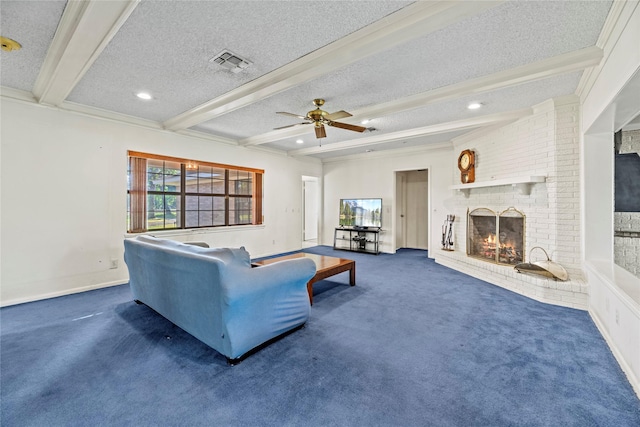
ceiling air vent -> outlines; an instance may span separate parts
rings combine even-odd
[[[229,70],[234,73],[237,73],[247,68],[252,63],[247,60],[242,58],[230,51],[225,50],[220,53],[211,59],[210,62],[214,62]]]

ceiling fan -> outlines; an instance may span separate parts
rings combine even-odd
[[[317,108],[314,110],[308,112],[306,116],[285,112],[276,112],[279,114],[295,117],[306,121],[305,122],[276,128],[276,130],[301,125],[313,124],[315,129],[316,138],[326,138],[326,133],[324,125],[330,126],[358,132],[364,132],[367,128],[360,126],[334,121],[334,120],[353,116],[351,114],[343,110],[329,114],[319,108],[325,103],[325,99],[314,99],[313,103]]]

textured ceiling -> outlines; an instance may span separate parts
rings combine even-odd
[[[142,1],[80,83],[69,96],[70,101],[155,120],[162,121],[257,78],[366,25],[394,11],[409,2],[325,2],[321,13],[317,13],[317,4],[313,2],[267,1],[192,1],[160,2]],[[253,63],[245,72],[234,74],[209,60],[226,48]],[[132,99],[132,93],[146,89],[159,101],[142,105],[133,102],[123,103],[123,99]]]
[[[116,8],[117,2],[131,9],[107,24],[112,28],[91,50],[92,55],[76,68],[83,70],[69,88],[61,106],[87,106],[92,114],[112,113],[151,121],[174,130],[185,128],[246,145],[259,145],[294,155],[308,155],[323,159],[359,153],[442,144],[479,126],[495,124],[504,115],[530,107],[548,99],[574,93],[584,69],[597,64],[599,50],[595,47],[612,1],[405,2],[387,1],[323,1],[321,14],[315,1],[112,1],[106,7]],[[68,65],[53,54],[65,50],[70,63],[78,62],[78,48],[64,40],[85,37],[78,28],[60,22],[65,14],[92,28],[107,16],[88,7],[73,15],[64,1],[1,1],[2,35],[20,41],[23,50],[2,54],[0,82],[4,88],[36,93],[38,78],[54,87],[61,84],[43,65],[47,59],[64,71]],[[320,146],[310,124],[273,132],[273,128],[299,123],[299,119],[275,114],[279,110],[303,115],[313,108],[313,98],[325,98],[325,111],[347,110],[355,116],[341,121],[357,124],[365,117],[376,130],[360,134],[328,126],[322,145],[327,151],[302,149]],[[225,48],[253,63],[237,75],[209,61]],[[143,102],[134,96],[139,91],[149,91],[155,99]],[[470,101],[483,102],[483,108],[471,112],[466,107]],[[58,28],[63,44],[51,44]],[[39,102],[57,104],[43,96]],[[429,129],[443,125],[447,132]]]
[[[480,110],[470,110],[466,108],[469,103],[477,99],[478,95],[472,95],[449,101],[431,104],[406,112],[398,113],[373,119],[364,126],[377,129],[373,132],[357,133],[335,128],[327,128],[327,137],[322,139],[322,145],[327,146],[331,144],[368,137],[373,134],[398,132],[406,129],[434,125],[484,115],[511,111],[526,108],[551,98],[566,95],[567,88],[571,88],[569,94],[577,86],[581,73],[573,73],[552,78],[511,87],[486,93],[481,98],[485,106]],[[265,144],[264,146],[287,151],[303,148],[295,142],[300,137],[296,137]],[[318,145],[319,141],[314,136],[312,126],[308,125],[310,133],[302,138],[306,146]],[[293,118],[289,122],[297,120]]]
[[[66,1],[4,1],[0,1],[0,29],[3,36],[19,41],[24,46],[21,50],[9,53],[2,52],[0,67],[1,85],[30,92],[33,87],[64,9]]]

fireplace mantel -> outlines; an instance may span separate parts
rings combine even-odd
[[[546,181],[546,176],[531,175],[527,176],[523,176],[511,178],[506,178],[482,182],[478,182],[467,184],[460,184],[449,186],[450,189],[461,191],[468,197],[470,190],[476,188],[483,188],[497,186],[506,186],[510,185],[513,187],[518,187],[522,194],[529,195],[531,190],[531,186],[537,183],[541,183]]]

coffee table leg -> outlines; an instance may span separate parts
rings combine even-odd
[[[355,286],[356,284],[356,276],[355,263],[351,266],[350,273],[350,284],[351,286]]]
[[[312,281],[309,281],[307,285],[307,288],[309,297],[310,305],[313,305],[313,298]]]

